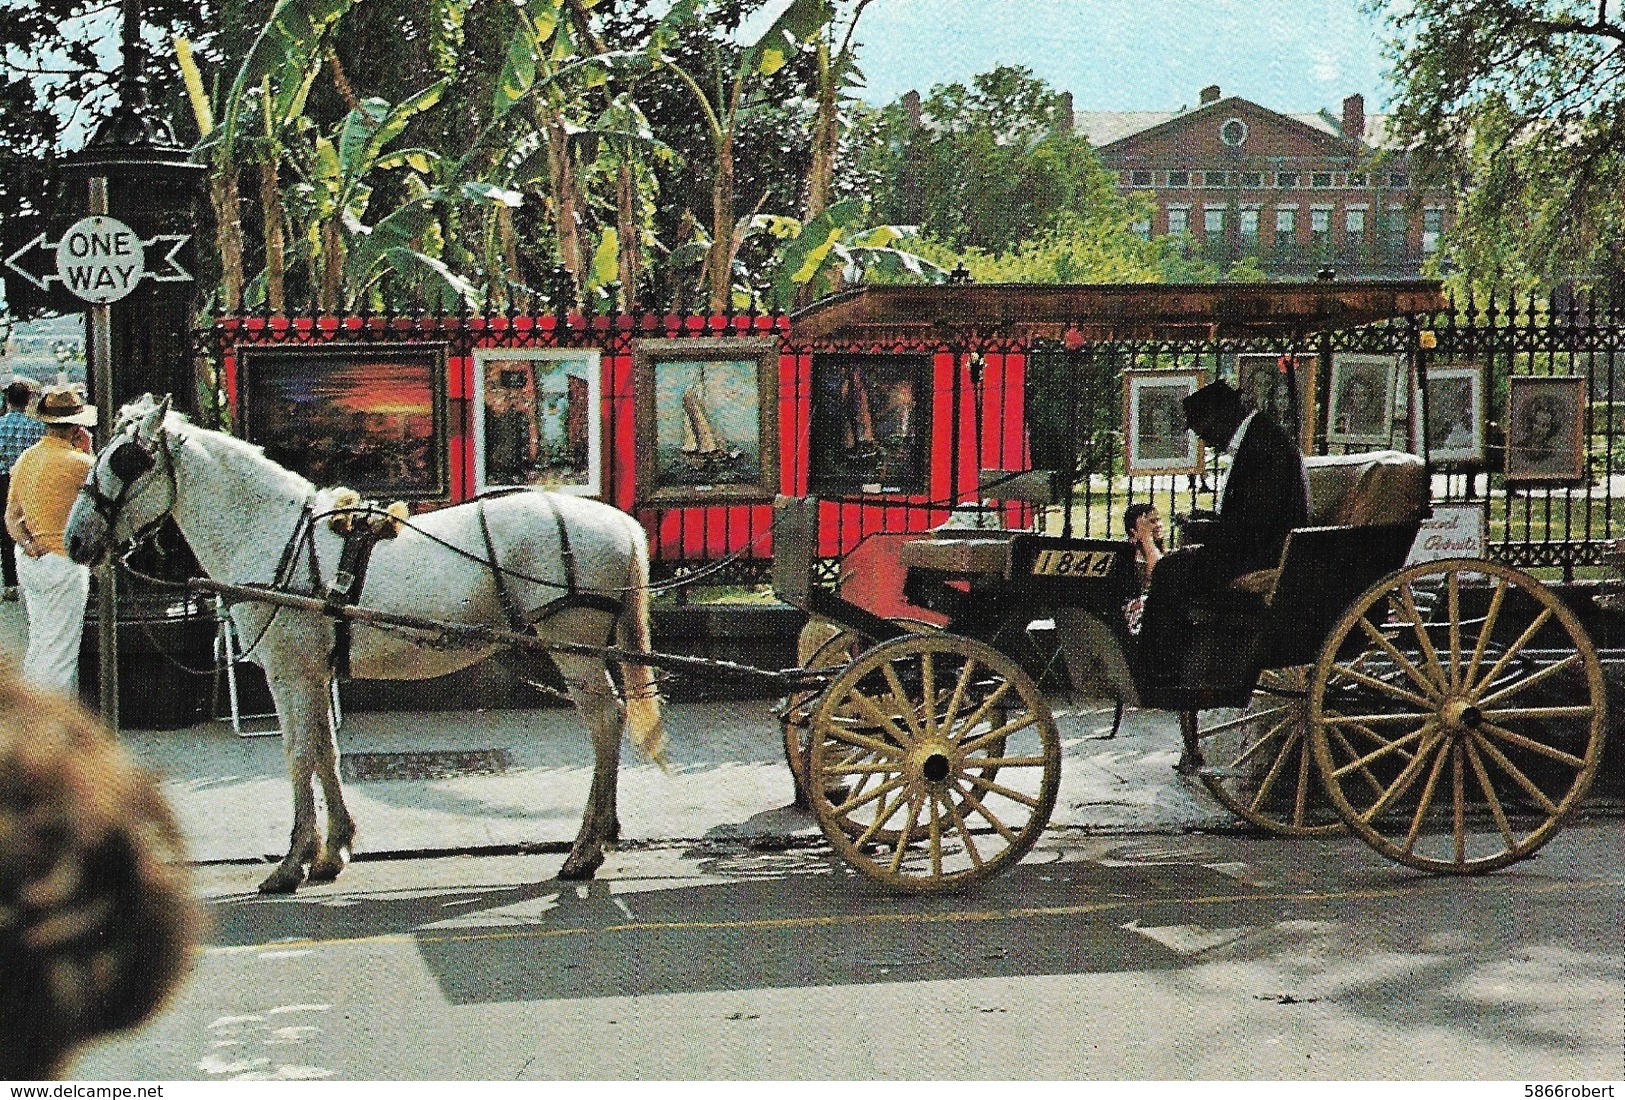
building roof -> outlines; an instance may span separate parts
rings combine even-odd
[[[1171,121],[1239,102],[1248,103],[1260,110],[1279,115],[1335,137],[1343,137],[1340,116],[1326,109],[1309,112],[1280,112],[1237,97],[1231,96],[1193,108],[1185,107],[1169,111],[1078,111],[1073,114],[1076,131],[1085,135],[1093,146],[1099,148],[1147,131]],[[1365,131],[1361,138],[1372,149],[1385,148],[1389,139],[1388,116],[1368,113],[1365,117]]]

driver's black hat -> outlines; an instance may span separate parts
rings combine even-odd
[[[1223,380],[1216,380],[1191,393],[1182,401],[1187,421],[1245,412],[1239,393]]]

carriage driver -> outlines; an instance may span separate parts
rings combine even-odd
[[[1309,510],[1308,480],[1302,457],[1294,441],[1268,417],[1246,409],[1237,392],[1223,381],[1215,381],[1187,397],[1183,403],[1188,428],[1209,445],[1232,453],[1235,457],[1220,493],[1217,516],[1204,533],[1202,544],[1166,554],[1152,573],[1144,611],[1141,644],[1151,684],[1178,685],[1191,634],[1183,612],[1194,598],[1219,590],[1244,573],[1276,567],[1289,530],[1306,524]]]

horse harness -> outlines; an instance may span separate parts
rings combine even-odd
[[[324,601],[324,613],[334,620],[334,641],[328,664],[341,679],[350,677],[352,624],[343,609],[360,603],[372,554],[378,542],[396,536],[396,518],[368,503],[318,516],[311,501],[307,500],[275,570],[272,587],[290,587],[303,550],[311,593]],[[508,579],[511,574],[500,564],[485,509],[485,500],[525,489],[515,489],[476,498],[474,502],[485,552],[483,559],[466,550],[447,544],[448,549],[483,564],[490,572],[503,613],[513,633],[534,635],[539,624],[562,611],[578,608],[602,611],[613,616],[605,642],[611,642],[625,604],[612,596],[579,589],[575,556],[564,520],[551,498],[544,495],[556,527],[564,570],[563,583],[524,579],[561,588],[565,593],[527,614],[513,596]],[[339,561],[331,582],[323,584],[315,542],[316,520],[344,515],[350,520],[334,528],[343,538]]]

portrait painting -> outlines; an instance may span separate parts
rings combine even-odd
[[[597,495],[601,490],[601,411],[600,352],[595,349],[537,349],[481,348],[474,351],[474,421],[476,490],[513,486],[538,486],[581,495]]]
[[[1526,376],[1509,378],[1504,472],[1508,482],[1562,482],[1582,479],[1586,469],[1585,378],[1577,376]]]
[[[817,495],[857,492],[924,492],[927,484],[932,357],[923,355],[867,355],[821,354],[813,357],[809,464],[810,490]]]
[[[242,346],[238,347],[237,412],[240,436],[263,447],[268,457],[321,486],[345,486],[378,500],[443,500],[449,498],[446,395],[446,361],[444,345],[388,345]]]
[[[1186,426],[1183,400],[1202,386],[1204,374],[1199,370],[1125,370],[1125,468],[1129,475],[1161,473],[1193,473],[1200,470],[1203,458],[1201,441]]]
[[[1243,353],[1236,356],[1237,381],[1236,387],[1246,408],[1258,411],[1276,423],[1291,437],[1300,441],[1300,449],[1307,453],[1314,447],[1317,358],[1313,353],[1290,356],[1267,353]],[[1294,382],[1298,399],[1296,414],[1291,397]],[[1290,379],[1287,371],[1290,364],[1293,373]]]
[[[1392,440],[1396,380],[1399,376],[1399,361],[1394,355],[1339,353],[1333,359],[1329,397],[1327,440],[1331,443],[1388,446]]]
[[[1484,424],[1483,367],[1476,364],[1427,367],[1425,383],[1426,440],[1429,458],[1434,462],[1457,463],[1476,463],[1484,460]]]
[[[638,500],[645,502],[771,501],[778,490],[778,344],[772,339],[695,339],[645,339],[634,343]]]

